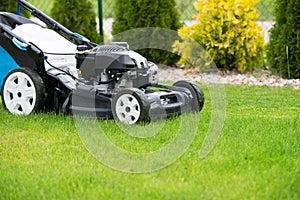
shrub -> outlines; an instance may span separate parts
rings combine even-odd
[[[268,62],[272,71],[279,72],[282,77],[289,78],[300,78],[300,23],[299,25],[300,17],[300,9],[299,11],[300,4],[300,0],[275,0],[275,25],[271,30],[270,41],[267,47],[267,52]]]
[[[65,26],[70,30],[75,31],[89,39],[94,42],[99,43],[102,38],[97,31],[96,14],[94,10],[92,2],[89,0],[54,0],[53,6],[51,10],[51,16],[60,23]]]
[[[157,27],[169,29],[177,31],[182,25],[179,20],[179,14],[176,8],[175,0],[163,0],[165,1],[157,0],[116,0],[115,5],[115,13],[113,27],[113,35],[116,35],[125,31],[137,28],[152,27]],[[171,52],[166,51],[157,49],[143,49],[139,50],[136,50],[148,59],[154,62],[164,64],[172,64],[176,63],[179,59],[179,57]],[[151,42],[150,40],[156,39],[158,35],[154,31],[150,33],[147,33],[149,42]],[[174,41],[168,40],[167,42],[165,39],[164,43],[168,43],[169,49],[172,50],[172,45]],[[144,42],[142,38],[136,37],[137,42]],[[122,39],[126,42],[126,37]],[[160,40],[164,40],[161,37]]]
[[[255,21],[257,19],[258,15],[254,6],[257,1],[255,0],[202,0],[195,3],[195,7],[199,11],[196,17],[197,23],[188,27],[182,28],[179,30],[179,34],[183,40],[182,42],[177,41],[174,45],[175,49],[174,50],[179,52],[182,56],[181,62],[186,63],[188,62],[186,58],[197,56],[197,58],[193,58],[194,62],[189,64],[198,67],[200,70],[211,64],[212,60],[214,61],[218,68],[234,69],[234,68],[241,72],[248,70],[252,70],[255,67],[260,67],[263,63],[263,54],[264,44],[263,37],[261,33],[261,27],[259,27]],[[196,45],[189,42],[188,38],[192,39],[201,44],[206,52],[199,52],[194,49]],[[211,59],[208,58],[210,54]]]
[[[10,12],[12,13],[16,13],[17,9],[17,2],[14,0],[0,0],[0,11]],[[30,13],[24,9],[21,9],[21,15],[27,17],[31,16],[30,15]]]

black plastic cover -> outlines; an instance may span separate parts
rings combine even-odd
[[[100,74],[102,72],[107,69],[116,70],[121,70],[131,69],[135,67],[136,65],[134,61],[125,53],[130,51],[124,47],[117,46],[113,45],[105,45],[103,46],[99,46],[94,49],[94,51],[89,52],[79,53],[76,55],[77,63],[77,68],[80,69],[84,78],[88,79],[92,77],[95,77],[96,74]]]
[[[0,12],[0,23],[1,23],[10,27],[13,29],[14,28],[18,25],[29,23],[38,24],[26,18],[12,13],[4,12]]]

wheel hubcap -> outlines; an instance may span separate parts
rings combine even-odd
[[[125,95],[120,96],[117,101],[116,104],[116,112],[118,119],[122,122],[129,124],[133,124],[137,122],[141,114],[140,105],[137,99],[132,95],[128,94],[123,94]]]
[[[5,104],[7,108],[11,113],[16,114],[30,114],[33,110],[35,105],[36,99],[36,91],[33,82],[30,77],[26,74],[21,72],[18,72],[11,74],[7,79],[4,85],[3,92]]]

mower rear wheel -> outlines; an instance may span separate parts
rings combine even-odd
[[[181,87],[184,88],[188,89],[191,93],[193,98],[191,103],[191,107],[192,111],[194,111],[198,112],[202,110],[205,101],[204,96],[204,94],[200,86],[194,82],[192,81],[181,80],[174,83],[173,86]]]
[[[4,108],[8,110],[11,114],[20,114],[27,115],[38,110],[43,105],[44,95],[45,88],[42,80],[36,72],[32,70],[27,68],[22,67],[12,70],[6,77],[2,89],[2,101]]]
[[[112,110],[113,116],[116,121],[119,121],[129,125],[144,121],[149,118],[149,115],[150,105],[145,94],[141,91],[140,90],[131,88],[132,89],[125,89],[121,91],[113,97],[112,102]]]

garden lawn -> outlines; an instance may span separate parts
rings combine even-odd
[[[227,109],[225,122],[223,130],[213,151],[204,159],[199,159],[199,150],[205,137],[208,127],[212,108],[208,89],[204,86],[207,101],[201,115],[198,132],[188,151],[174,163],[156,172],[144,174],[130,174],[116,171],[101,164],[86,150],[75,127],[73,117],[50,114],[39,114],[27,116],[14,116],[0,108],[0,199],[169,199],[300,199],[300,102],[300,91],[288,88],[225,85]],[[139,152],[156,149],[174,136],[179,117],[166,121],[163,132],[146,141],[142,139],[133,139],[119,131],[114,121],[98,121],[99,124],[115,131],[107,134],[112,141],[133,151]]]

